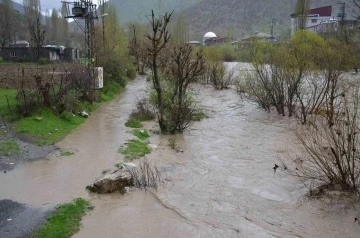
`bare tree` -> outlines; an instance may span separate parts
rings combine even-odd
[[[153,86],[157,93],[158,111],[158,118],[159,124],[161,131],[166,131],[166,127],[163,116],[164,112],[163,98],[163,94],[160,81],[160,77],[158,69],[158,60],[160,53],[166,46],[169,41],[171,36],[168,31],[168,25],[173,12],[164,14],[165,15],[158,18],[155,16],[154,11],[152,11],[151,19],[149,19],[151,26],[151,32],[146,36],[150,40],[150,44],[148,48],[148,51],[151,57],[151,65],[153,76]]]
[[[360,183],[360,167],[359,126],[359,115],[358,111],[359,105],[359,88],[357,86],[346,95],[343,95],[339,103],[336,108],[336,112],[333,121],[333,125],[329,128],[326,118],[320,118],[305,127],[301,127],[301,131],[298,131],[298,137],[306,152],[300,159],[302,163],[297,168],[295,173],[298,177],[319,181],[331,186],[339,185],[344,190],[358,190]]]
[[[218,90],[228,89],[230,85],[230,84],[235,82],[235,70],[233,69],[229,69],[229,68],[225,66],[223,62],[214,62],[207,65],[209,77],[209,83],[214,86],[215,89]]]
[[[178,48],[176,47],[174,48],[171,59],[173,62],[171,70],[172,72],[172,77],[174,81],[173,95],[171,98],[173,109],[171,115],[171,127],[170,132],[181,132],[187,128],[189,124],[193,119],[193,115],[196,108],[191,101],[187,96],[187,90],[190,84],[198,82],[204,72],[204,61],[202,51],[196,53],[195,58],[191,57],[192,53],[192,49],[190,45],[185,45]]]
[[[306,23],[308,15],[310,11],[311,4],[311,0],[297,0],[295,10],[295,16],[297,17],[298,29],[305,29],[306,27]]]
[[[40,58],[42,53],[44,49],[43,48],[45,41],[45,31],[42,26],[41,21],[41,9],[40,0],[24,0],[23,3],[25,12],[25,16],[28,27],[28,28],[30,35],[30,40],[34,57],[37,61]]]
[[[13,8],[11,0],[0,0],[0,43],[2,47],[6,46],[11,40],[13,34],[16,26],[15,27],[16,19],[15,21],[16,14]]]

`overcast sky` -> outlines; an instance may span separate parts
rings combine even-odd
[[[45,11],[47,9],[53,9],[55,7],[57,9],[61,7],[61,0],[40,0],[41,4],[42,11]],[[23,0],[12,0],[18,3],[23,4]]]

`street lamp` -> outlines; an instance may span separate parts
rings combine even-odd
[[[103,37],[103,45],[105,51],[105,17],[109,15],[106,13],[104,15],[103,13],[100,17],[102,18],[102,23]]]

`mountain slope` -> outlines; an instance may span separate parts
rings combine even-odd
[[[205,32],[212,31],[221,36],[227,36],[229,31],[233,32],[232,36],[239,37],[243,37],[247,35],[252,34],[256,31],[260,31],[270,33],[270,25],[272,18],[276,19],[278,24],[274,28],[274,34],[283,34],[289,31],[290,27],[290,15],[294,10],[296,0],[207,0],[198,3],[184,10],[184,14],[190,22],[190,34],[193,39],[200,39]],[[312,7],[325,6],[338,3],[338,0],[312,0]]]
[[[24,6],[18,3],[13,1],[13,9],[19,12],[19,14],[22,14],[23,16],[24,12]]]
[[[163,14],[166,10],[167,11],[175,10],[175,12],[179,12],[179,11],[192,6],[200,2],[202,0],[184,0],[180,1],[176,0],[110,0],[109,2],[116,7],[119,14],[120,19],[121,23],[125,24],[126,23],[132,21],[138,21],[143,23],[147,23],[146,16],[150,15],[153,8],[156,13],[160,10]]]

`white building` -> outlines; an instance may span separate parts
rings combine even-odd
[[[212,32],[207,32],[203,37],[203,39],[202,44],[205,45],[205,41],[209,39],[216,38],[217,38],[216,34]]]
[[[327,7],[323,7],[311,9],[309,14],[306,19],[306,26],[305,28],[312,31],[317,32],[317,28],[321,25],[325,23],[336,22],[339,20],[336,13],[332,11],[334,10],[332,6],[325,6]],[[298,17],[296,17],[294,13],[291,16],[291,32],[293,33],[297,30],[299,29],[299,21]]]
[[[317,33],[322,32],[337,31],[340,21],[343,21],[348,29],[353,29],[357,23],[357,19],[353,17],[350,13],[344,12],[344,18],[341,17],[342,13],[342,9],[338,7],[330,6],[323,7],[311,9],[306,19],[306,29]],[[294,33],[299,27],[299,19],[293,13],[291,16],[291,32]]]

